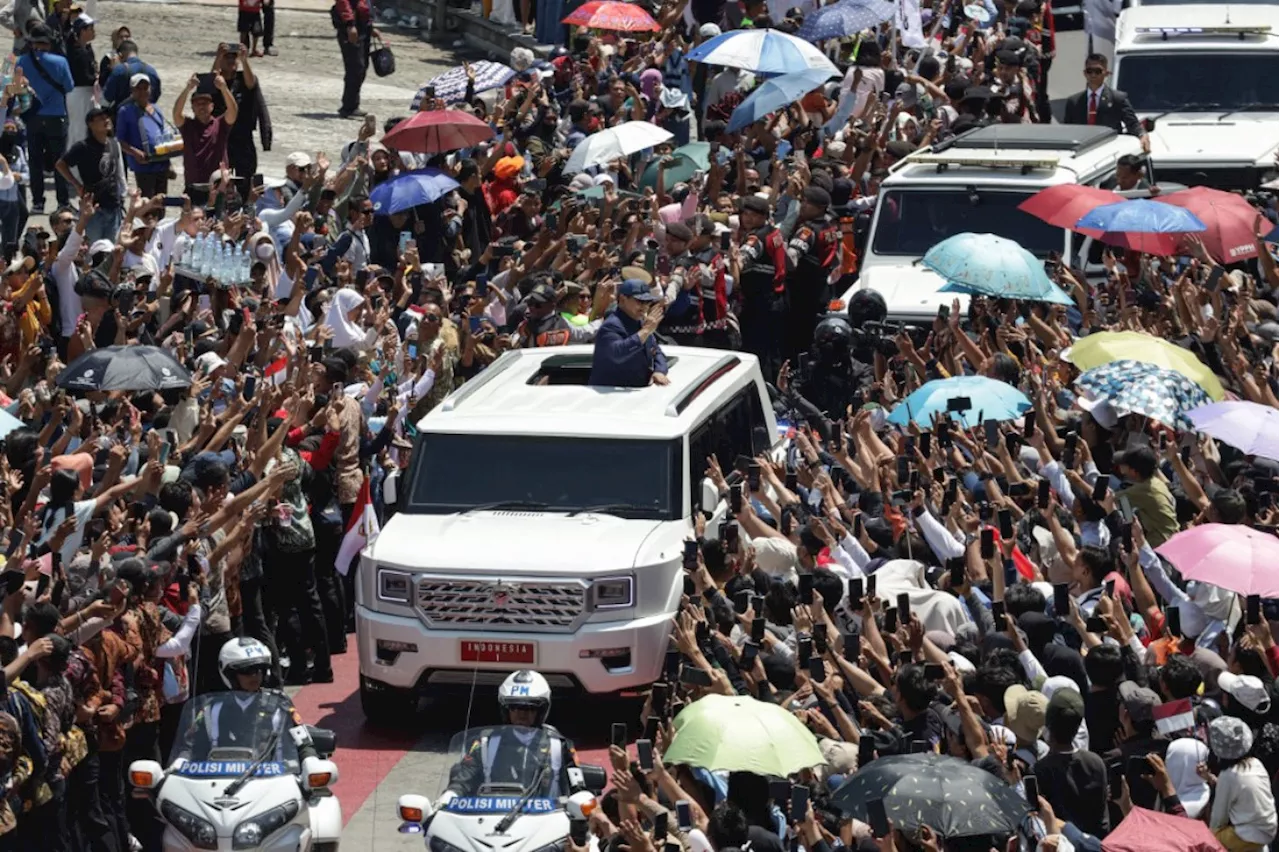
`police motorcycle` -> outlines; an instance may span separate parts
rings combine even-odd
[[[597,766],[563,766],[570,761],[560,751],[558,740],[544,729],[505,725],[465,730],[452,738],[448,750],[452,765],[434,802],[422,795],[406,794],[398,798],[401,834],[421,834],[429,852],[560,852],[567,838],[598,852],[596,843],[587,830],[587,821],[607,783],[605,771]],[[518,741],[526,744],[527,759],[500,783],[489,781],[493,764],[503,742],[509,745]]]
[[[283,693],[229,691],[195,697],[186,702],[167,770],[153,760],[137,760],[129,765],[129,779],[137,796],[152,796],[166,827],[163,838],[164,852],[187,852],[191,850],[259,850],[263,852],[337,852],[342,828],[341,805],[328,788],[339,779],[336,765],[329,758],[334,752],[334,735],[329,731],[293,724],[292,705]],[[299,757],[299,745],[309,742],[318,755]],[[253,712],[236,712],[250,706]]]

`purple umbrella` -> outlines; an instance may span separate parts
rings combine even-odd
[[[1280,410],[1273,407],[1246,401],[1222,401],[1199,407],[1185,413],[1197,430],[1233,446],[1246,453],[1280,461]]]

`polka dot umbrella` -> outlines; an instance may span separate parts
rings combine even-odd
[[[909,834],[926,824],[940,836],[949,838],[991,834],[1007,834],[1015,831],[1030,810],[1022,796],[1012,787],[993,775],[957,758],[932,754],[910,754],[877,759],[855,774],[833,794],[832,803],[847,816],[866,822],[868,801],[883,800],[888,818],[896,826]]]

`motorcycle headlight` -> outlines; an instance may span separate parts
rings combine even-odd
[[[161,806],[161,812],[166,821],[172,826],[198,849],[217,850],[218,840],[216,830],[212,823],[169,801],[164,801]]]
[[[634,604],[633,583],[632,578],[628,576],[603,578],[595,581],[592,585],[592,597],[595,609],[612,609],[630,607]]]
[[[295,800],[253,817],[239,824],[233,834],[233,849],[256,849],[272,834],[292,821],[299,811],[299,805]]]
[[[429,852],[465,852],[458,847],[438,837],[432,836],[428,844]]]

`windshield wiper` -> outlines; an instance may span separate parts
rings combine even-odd
[[[611,514],[620,516],[624,513],[639,512],[651,514],[657,511],[652,507],[624,502],[617,502],[585,507],[574,510],[568,513],[568,517],[591,513],[600,513]]]
[[[544,502],[517,499],[494,501],[478,505],[464,510],[463,514],[501,509],[546,509],[549,505]]]
[[[243,774],[231,782],[223,792],[223,795],[228,797],[233,796],[239,791],[265,761],[267,756],[274,752],[281,730],[277,727],[272,733],[265,747]]]
[[[1178,105],[1169,111],[1181,112],[1185,111],[1202,112],[1207,112],[1224,109],[1228,105],[1218,102],[1192,102]]]
[[[1221,120],[1235,113],[1259,110],[1277,110],[1277,104],[1270,104],[1259,102],[1251,102],[1251,103],[1240,105],[1231,109],[1219,116],[1218,120]]]
[[[547,764],[543,763],[531,784],[517,801],[515,805],[502,819],[494,829],[497,834],[504,834],[514,823],[540,786],[547,769]]]

